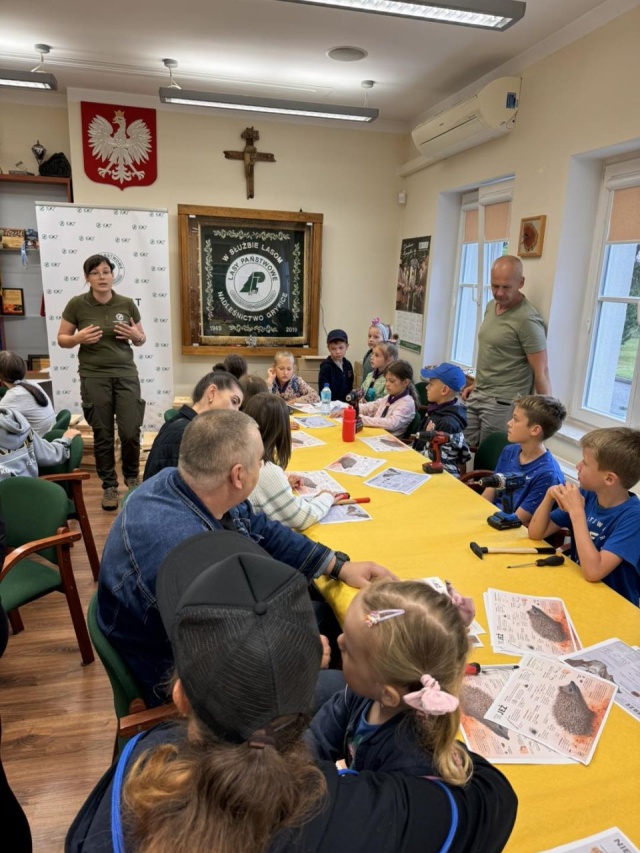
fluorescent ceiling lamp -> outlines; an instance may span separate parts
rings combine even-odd
[[[37,89],[57,90],[58,84],[54,75],[46,72],[34,71],[25,72],[6,69],[0,69],[0,86]]]
[[[400,0],[285,0],[285,2],[305,3],[309,5],[315,5],[423,20],[503,31],[525,16],[526,3],[519,0],[459,0],[455,2],[427,2],[427,0],[415,0],[411,3]]]
[[[380,113],[377,109],[353,107],[330,104],[325,104],[239,95],[235,96],[207,92],[166,87],[158,89],[161,102],[171,104],[186,105],[252,112],[292,115],[347,121],[370,122],[375,120]]]

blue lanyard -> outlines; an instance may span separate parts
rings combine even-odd
[[[135,746],[144,732],[140,732],[128,741],[123,750],[117,764],[112,785],[111,804],[111,826],[113,853],[125,853],[124,839],[122,830],[121,809],[121,798],[122,786],[127,762]]]

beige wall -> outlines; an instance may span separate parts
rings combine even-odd
[[[0,166],[5,173],[14,168],[17,162],[22,160],[27,170],[38,174],[37,163],[30,149],[39,139],[47,151],[45,159],[57,152],[63,152],[69,157],[69,134],[67,108],[61,96],[52,95],[56,106],[47,106],[41,96],[35,95],[34,99],[35,105],[19,103],[10,95],[5,95],[0,102]]]

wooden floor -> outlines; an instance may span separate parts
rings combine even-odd
[[[87,667],[83,667],[65,598],[60,594],[52,594],[21,609],[25,630],[16,636],[10,636],[8,648],[0,661],[0,712],[2,719],[2,758],[8,779],[29,820],[35,853],[59,853],[63,848],[67,829],[90,790],[110,764],[115,731],[115,718],[110,685],[99,659]],[[104,512],[100,507],[102,492],[100,481],[94,476],[83,486],[99,555],[116,514]],[[72,550],[73,568],[85,612],[95,588],[83,543],[79,541]]]

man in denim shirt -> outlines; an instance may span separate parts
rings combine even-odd
[[[189,424],[182,439],[178,468],[166,468],[145,482],[132,493],[112,527],[104,548],[99,579],[97,619],[101,630],[122,656],[145,693],[147,704],[156,705],[166,700],[162,691],[155,691],[169,676],[173,658],[170,645],[157,608],[155,586],[158,569],[169,551],[185,539],[208,530],[235,530],[261,545],[272,557],[288,564],[302,573],[310,581],[325,574],[356,587],[365,586],[372,578],[391,577],[385,568],[370,562],[350,562],[347,556],[314,542],[259,513],[254,513],[247,498],[257,483],[263,455],[262,441],[256,422],[245,414],[233,411],[217,410],[201,414]]]

